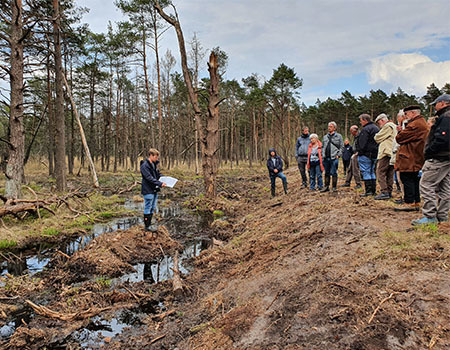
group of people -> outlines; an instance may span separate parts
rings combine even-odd
[[[350,132],[353,137],[353,145],[336,132],[337,126],[335,122],[328,123],[328,132],[323,138],[321,143],[317,134],[309,134],[309,127],[304,127],[296,143],[295,154],[302,180],[303,187],[308,188],[308,180],[307,171],[309,174],[309,189],[325,192],[337,190],[339,158],[343,158],[345,182],[342,186],[349,187],[353,177],[356,183],[356,188],[361,188],[363,182],[365,190],[362,197],[374,196],[374,200],[387,200],[392,198],[394,180],[398,190],[403,192],[403,198],[396,201],[396,211],[420,211],[421,197],[423,201],[422,210],[423,217],[411,222],[415,225],[448,221],[450,202],[450,94],[443,94],[432,103],[437,114],[426,122],[419,105],[407,106],[398,112],[396,125],[383,112],[373,121],[370,115],[362,113],[359,117],[361,128],[356,125],[350,126]],[[283,172],[283,161],[273,148],[269,150],[267,165],[271,182],[271,194],[275,197],[275,181],[278,176],[283,182],[284,191],[287,195],[287,180]],[[381,192],[376,195],[377,179]],[[323,182],[322,173],[325,172]]]

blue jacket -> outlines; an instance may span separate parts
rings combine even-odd
[[[147,158],[145,161],[141,161],[140,169],[142,177],[142,181],[141,194],[143,195],[150,194],[154,194],[160,191],[160,187],[162,186],[162,182],[158,181],[161,176],[160,172],[158,168],[159,161],[153,164]]]
[[[295,156],[298,162],[301,160],[306,161],[307,161],[308,155],[308,148],[311,141],[310,139],[310,135],[309,134],[305,135],[303,134],[297,139],[296,146],[295,150],[296,148]]]
[[[281,172],[282,172],[283,168],[283,162],[280,156],[277,155],[275,150],[276,149],[272,148],[270,149],[269,150],[269,157],[267,161],[267,167],[269,171],[269,175],[271,176],[275,176],[276,174],[274,171],[275,169],[279,170],[277,174]],[[273,163],[272,158],[270,154],[272,151],[275,152],[275,164]]]

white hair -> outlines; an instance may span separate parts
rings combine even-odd
[[[332,121],[328,123],[328,127],[329,125],[333,125],[336,130],[337,128],[337,124],[333,121]]]
[[[314,133],[313,132],[310,136],[310,138],[314,138],[318,139],[318,135]]]

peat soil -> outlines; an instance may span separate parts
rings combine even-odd
[[[71,256],[56,256],[50,267],[38,275],[2,279],[5,285],[0,294],[0,327],[13,319],[19,323],[14,333],[1,341],[0,347],[7,349],[334,349],[450,349],[450,227],[448,223],[417,228],[412,228],[409,222],[421,213],[395,213],[393,201],[375,201],[371,198],[360,198],[360,192],[352,188],[340,188],[337,193],[320,193],[301,188],[297,169],[285,171],[289,182],[289,194],[270,198],[269,181],[264,171],[247,171],[245,176],[221,175],[218,202],[207,205],[210,210],[221,209],[228,219],[214,220],[206,236],[217,243],[191,258],[194,269],[183,273],[184,294],[175,295],[169,274],[158,284],[146,263],[186,250],[186,237],[161,226],[156,236],[146,233],[139,227],[103,234]],[[189,202],[194,207],[205,203],[198,197]]]

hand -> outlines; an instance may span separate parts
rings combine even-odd
[[[166,187],[167,186],[166,183],[163,182],[162,185],[162,187]]]
[[[336,159],[339,159],[339,156],[336,156]]]
[[[398,125],[397,125],[396,129],[397,127],[397,131],[401,131],[402,130],[402,126]]]
[[[274,173],[278,173],[278,170],[276,169],[274,169]]]

